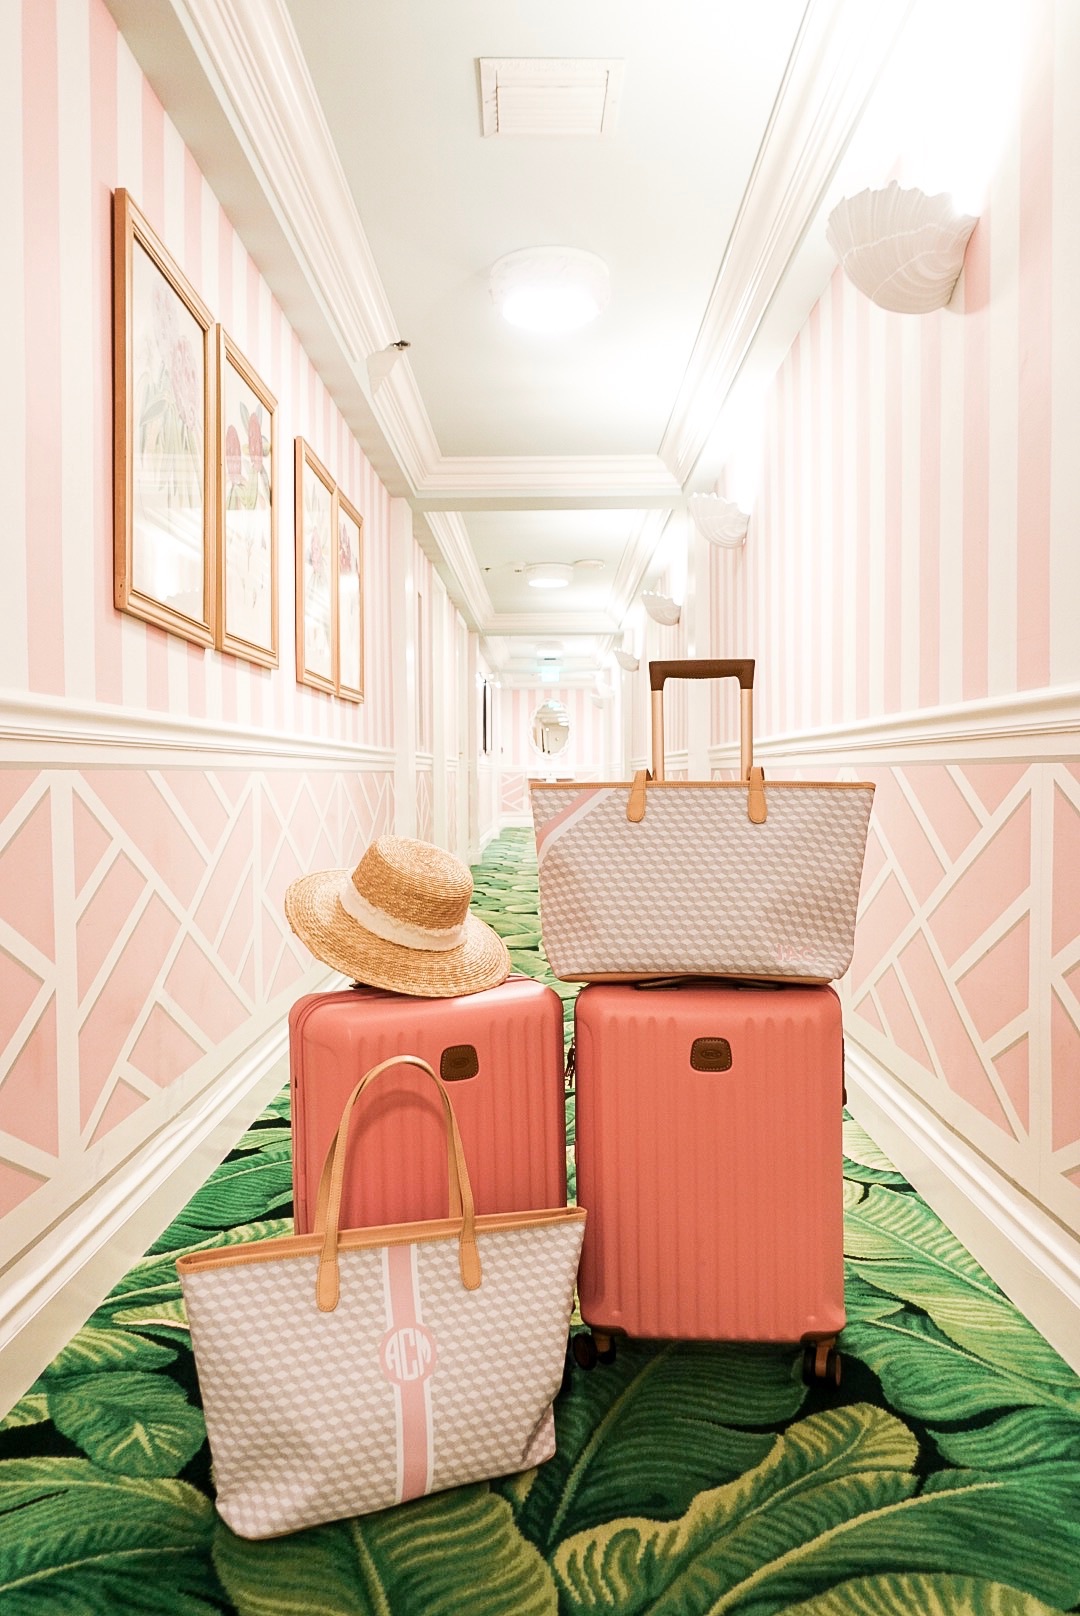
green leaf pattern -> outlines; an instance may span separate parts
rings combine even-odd
[[[181,1253],[270,1237],[292,1229],[288,1089],[265,1109],[140,1263],[134,1265],[0,1424],[0,1608],[5,1616],[309,1616],[781,1616],[1048,1616],[1080,1608],[1080,1380],[1015,1309],[852,1118],[844,1123],[846,1289],[845,1386],[831,1394],[802,1386],[797,1346],[621,1342],[615,1363],[572,1375],[556,1406],[557,1456],[538,1469],[265,1543],[240,1540],[215,1515],[208,1453],[175,1260]],[[508,940],[515,969],[556,987],[569,1042],[577,986],[554,982],[541,947],[532,833],[511,829],[492,842],[475,872],[474,909]],[[574,1105],[569,1097],[566,1143],[573,1148]]]

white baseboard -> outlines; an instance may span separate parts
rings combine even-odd
[[[1072,1367],[1080,1373],[1080,1241],[967,1143],[875,1061],[848,1033],[846,1037],[846,1079],[849,1110],[1007,1295]]]
[[[533,818],[531,812],[521,813],[500,813],[498,827],[499,831],[509,828],[531,828],[533,824]]]
[[[0,1297],[0,1417],[17,1401],[128,1269],[178,1213],[259,1112],[288,1082],[288,1028],[284,1018],[232,1063],[184,1109],[48,1230],[5,1276]],[[337,974],[319,988],[345,985]]]

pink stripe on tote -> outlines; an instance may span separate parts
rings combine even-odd
[[[402,1501],[424,1495],[431,1486],[432,1433],[429,1396],[426,1383],[436,1364],[436,1351],[434,1339],[421,1321],[414,1247],[396,1244],[384,1250],[384,1278],[387,1295],[388,1330],[380,1345],[380,1363],[383,1375],[394,1385],[397,1416],[398,1499]]]
[[[566,806],[551,817],[536,833],[536,842],[538,863],[542,862],[543,854],[550,844],[557,840],[564,830],[577,821],[596,799],[609,793],[598,788],[577,794]]]

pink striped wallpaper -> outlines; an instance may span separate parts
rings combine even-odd
[[[388,589],[389,499],[263,280],[123,42],[102,0],[27,0],[3,9],[2,42],[22,63],[21,160],[6,164],[7,216],[18,218],[21,252],[4,256],[5,301],[25,312],[20,352],[9,356],[4,386],[24,403],[24,452],[15,459],[9,479],[18,557],[9,593],[13,630],[0,641],[0,687],[140,709],[389,747],[393,740],[387,613],[370,608]],[[279,592],[281,666],[271,671],[195,646],[114,611],[112,599],[111,303],[110,196],[117,185],[128,189],[200,294],[278,398]],[[296,685],[293,670],[292,444],[298,434],[308,441],[364,516],[368,697],[359,707]]]
[[[306,870],[355,864],[370,837],[393,827],[393,658],[389,632],[391,500],[100,0],[25,0],[0,7],[4,152],[0,185],[8,242],[0,267],[5,306],[0,394],[5,450],[5,588],[0,613],[0,698],[9,712],[48,696],[90,712],[90,726],[119,715],[142,715],[149,742],[18,741],[0,769],[0,1212],[11,1251],[30,1243],[188,1106],[200,1104],[232,1063],[280,1027],[291,1000],[325,973],[288,929],[281,901],[287,883]],[[111,195],[126,186],[195,287],[278,399],[279,669],[268,670],[192,645],[115,611],[112,601]],[[296,685],[294,669],[293,439],[300,434],[310,443],[364,517],[366,700],[357,706]],[[430,727],[430,566],[416,553],[426,599],[422,675]],[[154,726],[165,718],[214,725],[211,738]],[[420,818],[430,829],[430,769]]]
[[[1080,684],[1080,544],[1080,185],[1075,85],[1080,81],[1080,16],[1065,0],[1039,0],[1018,139],[996,173],[950,307],[922,318],[885,313],[860,296],[838,269],[778,371],[768,403],[761,481],[744,550],[709,552],[712,643],[716,654],[757,656],[757,734],[788,737],[797,758],[800,734],[911,712]],[[855,959],[846,985],[848,1029],[881,1064],[1055,1215],[1080,1232],[1080,911],[1077,901],[1080,804],[1076,735],[1062,736],[1059,754],[1033,733],[1029,744],[971,740],[957,757],[942,758],[942,745],[908,746],[909,762],[857,763],[860,734],[839,740],[832,770],[878,781]],[[713,700],[714,742],[734,740],[737,711],[733,689]]]
[[[658,623],[641,610],[643,627],[635,644],[640,666],[636,673],[624,675],[624,692],[630,703],[630,754],[635,767],[651,763],[652,751],[651,718],[651,695],[648,672],[649,661],[683,659],[689,657],[688,612],[681,598],[687,592],[677,582],[670,567],[663,571],[652,587],[656,593],[679,599],[683,607],[679,623],[671,626]],[[673,681],[664,688],[664,734],[666,755],[685,753],[688,743],[688,687],[685,681]],[[685,544],[687,535],[686,524],[673,517],[667,536],[667,543]],[[673,761],[667,767],[668,777],[675,778],[685,774],[685,766]]]
[[[900,711],[1076,682],[1080,677],[1080,641],[1069,624],[1080,581],[1080,554],[1074,541],[1080,513],[1080,463],[1073,449],[1077,424],[1076,371],[1080,348],[1076,279],[1080,194],[1075,178],[1075,142],[1054,139],[1079,69],[1074,15],[1066,0],[1039,0],[1044,26],[1032,28],[1035,43],[1015,160],[1007,159],[969,243],[963,275],[949,308],[919,318],[888,314],[861,296],[838,269],[777,373],[769,404],[763,472],[745,550],[710,552],[716,631],[727,646],[751,650],[759,658],[758,719],[762,733],[797,731]]]
[[[501,767],[528,773],[536,773],[543,761],[531,742],[531,719],[538,705],[548,700],[565,704],[570,718],[569,743],[558,764],[561,773],[565,763],[566,771],[597,776],[605,764],[609,701],[599,697],[592,688],[538,685],[530,688],[503,688],[499,690],[497,745]]]
[[[612,697],[602,698],[592,688],[539,685],[528,688],[501,688],[497,693],[495,755],[499,776],[499,812],[506,817],[529,816],[527,780],[544,774],[543,760],[531,742],[531,717],[540,703],[548,699],[565,704],[570,716],[569,739],[566,751],[549,764],[561,776],[600,779],[611,771],[613,706]]]

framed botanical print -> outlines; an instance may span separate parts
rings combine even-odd
[[[268,667],[278,666],[276,438],[276,400],[220,325],[218,329],[217,480],[218,524],[218,563],[216,641],[218,648]]]
[[[338,566],[337,579],[338,621],[337,689],[341,697],[362,702],[364,694],[363,518],[339,488],[337,499]]]
[[[334,480],[304,440],[297,437],[295,448],[296,640],[296,676],[299,683],[334,693],[336,686],[337,620],[336,601],[337,547],[333,540],[337,524],[337,492]]]
[[[215,636],[215,577],[216,357],[213,318],[125,189],[116,189],[113,200],[114,476],[114,598],[117,608],[201,644],[213,645]]]

